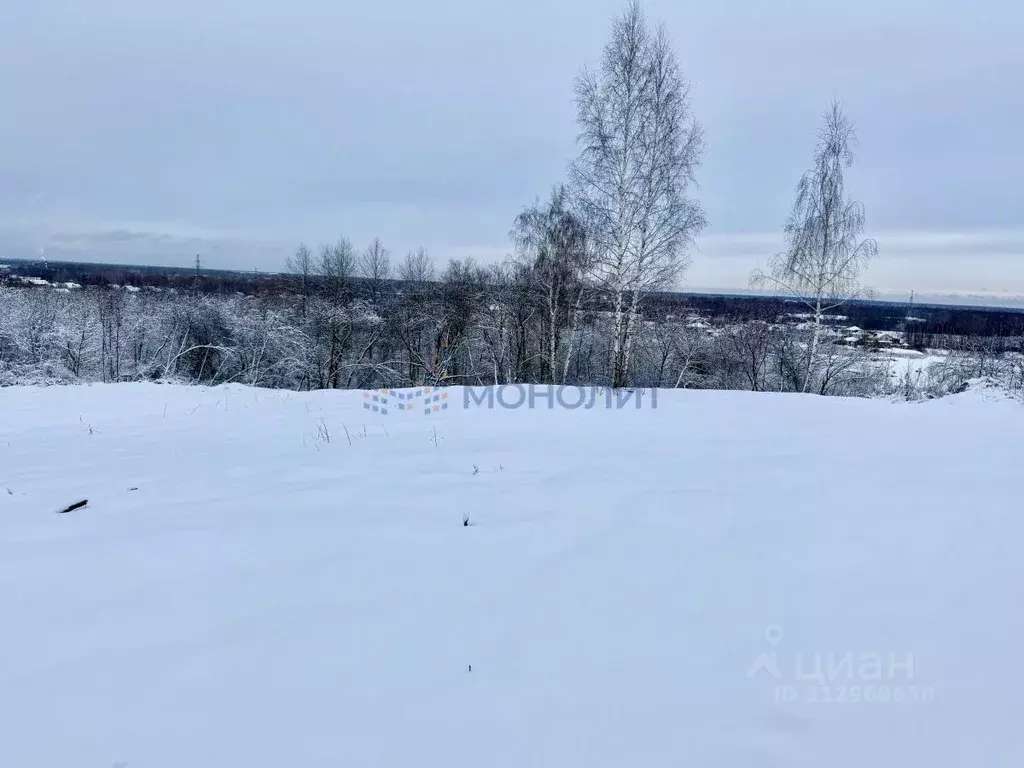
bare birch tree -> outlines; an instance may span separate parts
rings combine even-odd
[[[688,265],[688,250],[707,222],[699,202],[687,196],[703,153],[703,131],[691,113],[688,81],[684,78],[663,25],[651,33],[639,2],[635,1],[616,19],[598,71],[584,70],[575,84],[580,154],[572,169],[573,184],[592,239],[595,258],[594,276],[610,299],[614,314],[611,350],[612,387],[628,384],[630,354],[643,298],[653,290],[674,284]]]
[[[804,364],[802,391],[810,392],[814,381],[824,316],[829,312],[851,300],[867,296],[870,292],[860,286],[860,276],[868,261],[877,255],[877,244],[871,239],[859,240],[865,224],[864,205],[847,197],[844,185],[844,170],[853,164],[856,139],[852,124],[838,102],[833,100],[825,114],[812,168],[804,173],[797,187],[796,197],[785,230],[788,249],[772,256],[767,273],[757,269],[750,280],[754,286],[771,286],[799,300],[811,311],[812,329]]]
[[[398,278],[402,284],[400,290],[402,297],[395,310],[388,315],[393,326],[395,335],[406,354],[406,376],[411,385],[421,385],[430,369],[430,354],[428,350],[429,329],[434,325],[434,313],[430,301],[432,284],[435,278],[434,266],[425,248],[421,247],[415,252],[410,251],[398,266]]]
[[[417,288],[424,288],[426,284],[434,280],[435,274],[433,263],[430,259],[425,248],[420,247],[415,253],[411,251],[407,254],[404,261],[398,267],[398,279]]]
[[[352,325],[350,312],[357,259],[351,242],[342,236],[334,246],[324,245],[321,250],[321,272],[325,285],[327,302],[323,308],[322,326],[330,343],[327,364],[327,376],[329,388],[342,388],[343,360],[352,337]]]
[[[527,259],[532,294],[540,306],[545,347],[542,353],[547,381],[554,384],[563,383],[573,352],[573,342],[585,294],[588,252],[585,227],[580,217],[569,209],[569,191],[562,185],[553,190],[550,200],[544,204],[536,204],[526,209],[516,218],[511,236],[521,256]],[[568,340],[563,345],[563,338],[567,334]]]
[[[294,254],[288,257],[285,265],[286,269],[293,277],[296,289],[299,291],[301,299],[301,313],[304,318],[307,310],[307,302],[312,290],[313,278],[316,270],[313,255],[308,246],[303,243],[299,245]]]
[[[341,237],[334,246],[327,245],[321,246],[320,257],[320,272],[323,277],[328,296],[335,301],[345,304],[350,300],[353,288],[353,281],[357,272],[357,257],[353,246],[347,238]]]
[[[375,306],[379,301],[385,283],[391,276],[391,267],[390,254],[384,247],[380,239],[376,237],[359,259],[358,268],[359,275],[368,282],[371,294],[371,298]]]

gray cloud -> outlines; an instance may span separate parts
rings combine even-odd
[[[224,267],[273,269],[298,241],[330,241],[343,232],[359,243],[380,234],[397,252],[423,244],[439,256],[474,254],[495,259],[507,251],[507,232],[514,213],[561,178],[573,152],[571,81],[582,64],[596,62],[619,0],[566,0],[554,6],[534,0],[508,5],[459,0],[394,0],[386,4],[300,0],[284,5],[263,0],[185,0],[161,6],[124,0],[40,0],[0,10],[5,40],[0,59],[0,100],[11,119],[0,121],[1,254],[48,248],[105,258],[186,263],[201,249]],[[832,94],[842,97],[857,124],[861,142],[859,163],[849,174],[849,189],[867,205],[869,227],[883,253],[871,276],[901,288],[909,282],[965,291],[1019,284],[1024,268],[1017,180],[1024,172],[1017,134],[1024,108],[1019,97],[1024,60],[1017,36],[1024,13],[1013,0],[869,0],[841,5],[806,0],[772,3],[750,0],[698,5],[648,0],[649,14],[665,21],[693,84],[693,104],[707,131],[708,153],[699,178],[711,225],[699,243],[690,280],[727,288],[745,284],[748,265],[774,250],[798,177],[808,163],[820,113]]]

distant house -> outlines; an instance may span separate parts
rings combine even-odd
[[[13,279],[16,283],[24,286],[41,287],[51,286],[50,282],[44,279],[36,277],[14,277]]]

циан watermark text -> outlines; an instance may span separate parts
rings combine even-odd
[[[784,637],[782,628],[774,624],[764,631],[770,650],[761,654],[747,669],[747,678],[773,682],[773,699],[778,703],[832,704],[843,705],[926,703],[935,700],[935,687],[921,683],[914,653],[904,651],[868,652],[841,651],[781,653],[778,648]]]

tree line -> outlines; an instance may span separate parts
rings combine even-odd
[[[581,296],[580,286],[553,272],[539,272],[518,261],[484,267],[467,260],[450,262],[438,275],[425,252],[411,253],[394,265],[398,288],[367,295],[359,285],[358,262],[348,271],[345,243],[332,245],[329,282],[293,276],[290,290],[258,295],[216,294],[99,288],[72,291],[0,288],[0,384],[103,382],[154,380],[214,385],[232,382],[289,390],[538,383],[585,385],[606,383],[614,376],[615,304]],[[1018,383],[1020,355],[1007,354],[981,337],[963,337],[948,358],[911,379],[901,378],[902,361],[878,352],[838,345],[831,336],[821,339],[812,384],[806,382],[806,353],[813,331],[810,327],[772,322],[772,318],[705,318],[682,306],[653,320],[645,319],[633,330],[628,379],[629,386],[799,392],[859,396],[893,395],[932,396],[960,390],[974,377],[1000,377]]]

